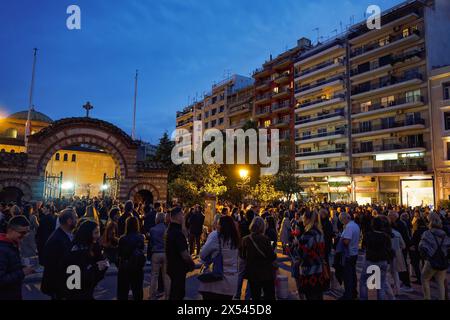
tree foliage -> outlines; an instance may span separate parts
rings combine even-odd
[[[296,175],[296,171],[295,164],[292,160],[287,162],[280,167],[280,171],[275,175],[274,184],[276,190],[282,193],[287,200],[290,201],[293,195],[297,194],[302,191],[299,181],[298,177]]]

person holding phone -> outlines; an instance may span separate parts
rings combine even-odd
[[[29,232],[30,224],[27,218],[23,216],[15,216],[9,220],[6,229],[6,233],[0,233],[0,300],[22,300],[22,283],[25,276],[35,273],[35,270],[30,266],[23,266],[20,255],[19,248],[20,244],[23,239]]]

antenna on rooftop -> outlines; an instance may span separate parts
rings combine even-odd
[[[320,37],[319,28],[317,27],[313,29],[313,31],[317,31],[317,43],[321,42],[320,41]]]

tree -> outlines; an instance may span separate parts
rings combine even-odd
[[[251,189],[252,198],[262,204],[266,204],[280,199],[284,195],[275,189],[274,182],[275,179],[274,176],[265,175],[261,176],[259,181],[254,188]]]
[[[227,188],[224,184],[225,178],[219,171],[221,165],[213,164],[210,165],[206,164],[200,165],[182,165],[179,176],[169,184],[169,191],[172,196],[178,198],[183,204],[190,205],[203,202],[203,197],[207,194],[211,194],[219,196],[226,192]]]
[[[280,170],[275,176],[274,186],[277,191],[281,192],[288,201],[291,201],[292,196],[302,191],[299,181],[296,175],[296,170],[294,162],[290,160],[286,163],[280,167]]]

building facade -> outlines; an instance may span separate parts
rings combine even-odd
[[[262,67],[254,72],[254,99],[252,116],[260,128],[279,128],[281,141],[280,153],[289,156],[280,159],[281,165],[290,159],[295,159],[298,177],[304,190],[303,196],[320,200],[339,201],[357,201],[361,203],[380,202],[413,206],[435,204],[449,197],[450,179],[446,177],[447,141],[446,117],[447,100],[441,85],[446,84],[446,70],[434,71],[437,67],[450,65],[450,41],[443,41],[449,38],[450,24],[450,0],[408,0],[381,13],[381,29],[369,29],[365,20],[352,26],[343,33],[325,42],[314,45],[307,39],[301,38],[295,47],[264,63]],[[206,101],[202,114],[204,127],[226,128],[228,123],[238,127],[250,114],[242,110],[243,117],[237,119],[221,116],[227,95],[222,96],[218,90],[214,101]]]
[[[438,202],[445,200],[450,200],[450,66],[437,68],[431,72],[430,83],[430,97],[432,126],[433,158],[433,163],[436,183],[435,187],[435,196]]]

